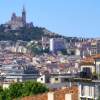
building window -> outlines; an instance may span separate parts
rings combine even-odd
[[[40,79],[43,80],[43,78]]]
[[[89,96],[92,96],[92,87],[89,87]]]
[[[55,81],[58,81],[58,78],[55,78]]]
[[[81,95],[84,96],[84,87],[85,86],[81,85]]]

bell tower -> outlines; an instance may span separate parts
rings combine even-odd
[[[24,27],[26,24],[26,11],[24,6],[23,5],[22,16],[22,20]]]

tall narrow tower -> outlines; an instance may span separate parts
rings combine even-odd
[[[26,11],[24,6],[23,5],[22,16],[22,20],[24,27],[26,24]]]

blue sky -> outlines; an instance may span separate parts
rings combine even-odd
[[[34,25],[38,26],[45,27],[51,31],[54,32],[67,36],[71,36],[86,37],[100,37],[100,0],[0,0],[0,24],[3,23],[8,22],[6,21],[10,20],[10,19],[12,12],[16,12],[17,15],[21,15],[22,6],[25,5],[27,13],[27,20],[28,22],[32,21],[34,24]]]

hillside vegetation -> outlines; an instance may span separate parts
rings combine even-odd
[[[60,37],[64,38],[67,42],[71,42],[69,41],[75,42],[80,41],[79,38],[75,37],[68,37],[54,33],[47,30],[46,28],[38,27],[32,26],[34,27],[26,27],[20,28],[17,30],[11,30],[11,28],[9,27],[7,27],[3,24],[1,24],[0,27],[0,40],[10,40],[14,41],[21,40],[26,41],[37,40],[41,40],[42,36],[45,36],[49,38],[56,37],[54,38]]]
[[[33,39],[38,40],[42,38],[40,37],[44,35],[44,30],[43,32],[44,28],[34,27],[30,28],[24,27],[17,30],[11,30],[7,28],[7,29],[2,25],[0,25],[0,40],[14,40],[12,41],[20,40],[29,41]]]

